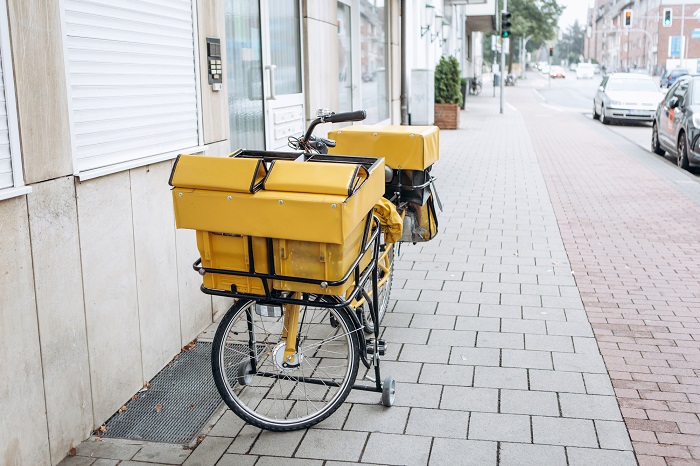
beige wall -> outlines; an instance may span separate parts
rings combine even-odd
[[[66,86],[62,37],[59,9],[59,2],[42,0],[8,0],[8,9],[17,101],[18,117],[21,129],[20,134],[25,184],[30,184],[72,174],[72,167]]]

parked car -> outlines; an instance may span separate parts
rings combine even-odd
[[[651,151],[659,155],[663,155],[667,152],[675,156],[679,167],[686,170],[691,166],[700,166],[700,145],[698,141],[700,137],[700,76],[691,76],[687,75],[678,78],[668,91],[665,97],[659,104],[654,116],[652,131]]]
[[[672,86],[679,77],[690,74],[688,69],[679,68],[675,68],[675,69],[667,71],[662,77],[660,82],[660,86],[668,88]]]
[[[543,64],[545,65],[540,65],[540,72],[545,75],[549,74],[550,70],[550,65],[548,64]]]
[[[594,68],[592,64],[588,63],[579,63],[579,64],[576,70],[576,75],[577,79],[594,79]]]
[[[561,78],[566,78],[566,72],[564,68],[560,66],[552,66],[550,70],[550,76],[552,79]]]
[[[572,71],[576,71],[577,67],[577,63],[571,63],[569,66],[569,70]]]
[[[628,73],[614,73],[609,76],[604,77],[594,97],[593,110],[593,118],[599,118],[603,124],[621,120],[651,122],[660,101],[665,97],[655,80],[648,76]]]
[[[601,66],[598,64],[593,64],[594,74],[596,75],[600,75],[601,73]]]

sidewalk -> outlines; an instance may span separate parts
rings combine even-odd
[[[383,408],[376,393],[353,391],[344,406],[331,417],[311,430],[280,434],[246,426],[230,412],[226,412],[193,453],[177,447],[121,441],[83,442],[65,465],[121,465],[169,464],[202,465],[376,464],[573,465],[636,465],[630,438],[588,318],[598,325],[600,318],[583,309],[591,304],[593,287],[583,280],[584,301],[577,285],[583,255],[571,255],[573,230],[559,227],[570,207],[562,202],[568,186],[559,186],[556,175],[561,168],[541,153],[539,161],[532,142],[544,154],[562,154],[571,144],[565,140],[550,141],[541,134],[530,136],[524,116],[510,108],[499,116],[497,103],[488,90],[479,98],[469,98],[460,130],[441,132],[441,159],[434,172],[445,210],[440,217],[440,235],[429,244],[404,246],[397,262],[392,298],[393,311],[386,315],[384,337],[390,343],[382,370],[398,379],[395,407]],[[581,196],[580,203],[609,205],[601,194],[592,199]],[[535,104],[524,99],[516,103],[530,114]],[[542,128],[528,119],[532,133],[542,133]],[[575,276],[567,257],[576,258]],[[553,206],[547,187],[557,193]],[[627,416],[634,408],[623,403]],[[531,90],[523,89],[512,94],[523,95]],[[572,136],[560,128],[561,138]],[[592,229],[584,230],[593,239]]]

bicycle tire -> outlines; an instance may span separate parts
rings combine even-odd
[[[359,361],[359,331],[348,314],[350,308],[336,309],[306,306],[300,308],[299,325],[298,368],[281,368],[279,354],[284,351],[284,342],[281,338],[284,318],[260,316],[255,311],[255,300],[240,299],[226,314],[217,329],[212,348],[212,370],[216,386],[223,400],[234,413],[247,422],[260,428],[272,431],[289,431],[307,428],[321,422],[337,410],[347,397],[356,379]],[[240,366],[251,364],[250,346],[255,346],[256,372],[242,375]],[[323,297],[311,296],[321,304],[329,304]],[[321,380],[326,379],[326,383],[311,383],[308,379]],[[330,316],[337,322],[335,327],[331,325]]]

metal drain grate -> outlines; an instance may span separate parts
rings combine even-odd
[[[113,415],[106,423],[106,431],[101,435],[104,437],[140,440],[179,444],[187,444],[195,437],[222,402],[211,373],[211,354],[212,344],[207,342],[198,342],[193,349],[183,352],[173,363],[162,370],[150,383],[150,389],[139,394],[138,399],[129,401],[124,412]]]

